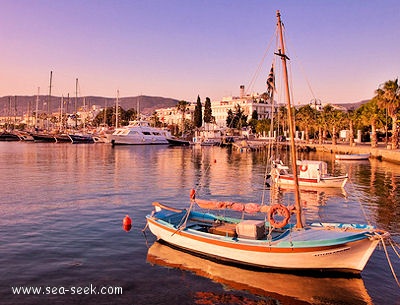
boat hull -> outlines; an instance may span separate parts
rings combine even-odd
[[[339,176],[333,177],[333,176],[317,178],[303,178],[299,177],[298,182],[300,187],[306,187],[339,188],[343,188],[347,182],[349,176],[345,175],[346,176]],[[291,175],[281,175],[273,180],[278,185],[289,185],[294,186],[294,177]]]
[[[370,154],[336,154],[335,157],[336,160],[368,160],[370,156]]]
[[[258,240],[224,236],[198,231],[189,227],[179,230],[174,226],[153,216],[148,216],[147,221],[150,231],[159,239],[180,248],[224,261],[245,265],[271,269],[292,270],[313,270],[333,272],[360,273],[363,269],[380,240],[381,239],[368,233],[346,234],[342,231],[339,239],[334,231],[330,232],[317,227],[293,232],[278,241]],[[320,242],[321,234],[328,234],[330,241]]]
[[[167,145],[170,143],[164,138],[159,138],[161,139],[153,138],[148,138],[130,137],[126,136],[120,137],[116,136],[112,136],[111,140],[111,144],[114,145]]]

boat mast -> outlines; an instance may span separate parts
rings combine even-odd
[[[118,128],[118,124],[119,124],[118,120],[119,112],[119,90],[117,90],[116,105],[115,114],[116,112],[115,124],[115,128]]]
[[[49,115],[51,120],[51,97],[52,81],[52,71],[50,71],[50,77],[49,92],[47,106],[47,132],[50,128],[50,126]]]
[[[40,87],[38,87],[38,90],[36,100],[35,118],[35,131],[37,131],[38,125],[38,107],[39,99],[40,91]]]
[[[78,92],[78,78],[76,78],[76,84],[75,88],[76,86],[75,93],[75,107],[74,112],[75,110],[75,129],[77,129],[78,123],[77,112],[77,108]]]
[[[295,141],[294,137],[295,133],[295,127],[292,112],[290,97],[286,59],[288,59],[285,53],[285,48],[283,36],[282,24],[279,9],[277,12],[277,18],[278,28],[280,39],[280,48],[278,53],[274,53],[281,57],[283,68],[283,74],[285,86],[285,92],[287,100],[288,112],[291,152],[292,168],[294,178],[295,190],[295,197],[296,219],[296,228],[304,228],[301,219],[301,212],[300,195],[298,179],[297,163],[296,162],[297,158],[296,153]]]

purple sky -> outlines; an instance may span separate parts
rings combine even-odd
[[[115,97],[118,89],[121,96],[151,95],[196,101],[198,93],[203,101],[207,95],[214,101],[230,95],[238,95],[240,84],[248,88],[267,49],[268,53],[251,89],[255,92],[265,92],[265,82],[271,65],[273,48],[268,46],[275,32],[276,10],[280,10],[286,30],[287,49],[291,62],[293,96],[296,104],[305,104],[315,97],[326,103],[355,102],[372,97],[379,84],[399,76],[400,66],[400,9],[397,1],[348,0],[294,0],[278,1],[256,0],[106,0],[67,0],[0,0],[0,96],[13,95],[35,95],[39,86],[42,94],[48,94],[50,71],[53,71],[52,95],[75,95],[75,79],[79,78],[79,96],[89,95]]]

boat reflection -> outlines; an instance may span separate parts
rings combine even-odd
[[[172,248],[165,244],[155,242],[149,249],[147,256],[147,261],[151,264],[188,271],[200,276],[208,278],[217,283],[223,284],[231,289],[249,292],[253,294],[274,299],[283,304],[304,304],[304,302],[311,304],[373,304],[373,303],[365,287],[362,278],[355,278],[317,277],[261,271],[243,269],[238,267],[221,264]]]
[[[344,188],[323,188],[319,189],[305,188],[300,188],[300,198],[303,211],[307,214],[307,218],[310,220],[319,218],[320,208],[327,205],[329,200],[334,201],[338,198],[342,201],[348,199],[348,194]],[[272,203],[283,203],[292,200],[294,197],[294,189],[290,187],[286,188],[280,187],[276,187],[272,186],[271,189],[270,195],[272,199]]]

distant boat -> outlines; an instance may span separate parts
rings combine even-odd
[[[54,137],[55,138],[57,143],[71,143],[71,138],[67,135],[69,134],[55,134]]]
[[[187,140],[175,137],[168,137],[167,140],[170,145],[177,146],[190,146],[191,144],[191,142]]]
[[[112,145],[162,145],[169,144],[167,138],[171,137],[170,132],[164,129],[153,127],[146,121],[133,121],[127,126],[117,128],[111,136],[111,141]]]
[[[370,153],[366,153],[368,154],[336,154],[335,157],[336,160],[366,160],[370,158]]]
[[[40,142],[55,143],[56,141],[54,134],[45,133],[41,132],[37,132],[35,133],[31,133],[31,135],[33,138],[35,142]]]
[[[333,187],[344,187],[348,179],[348,175],[335,176],[328,174],[327,169],[327,163],[323,161],[304,160],[302,161],[297,161],[297,166],[299,166],[300,172],[298,176],[298,183],[300,187],[322,187],[326,188]],[[288,172],[288,167],[279,162],[274,162],[273,167],[271,171],[271,176],[272,182],[280,186],[283,185],[294,185],[295,183],[293,174]]]
[[[72,144],[88,144],[95,143],[93,138],[91,134],[70,134],[68,135],[72,142]]]
[[[21,140],[19,136],[18,135],[11,132],[4,132],[0,133],[0,141],[19,141]]]

